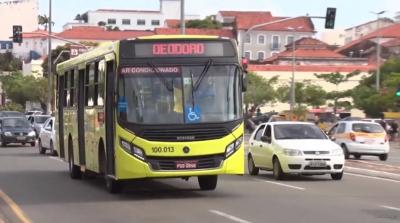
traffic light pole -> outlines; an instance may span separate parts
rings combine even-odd
[[[49,0],[49,6],[48,31],[49,31],[48,34],[48,82],[47,109],[47,113],[50,114],[52,113],[52,38],[52,12],[52,0]]]

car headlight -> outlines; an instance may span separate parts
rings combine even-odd
[[[233,154],[239,149],[243,142],[243,135],[239,137],[236,140],[231,143],[226,147],[225,156],[227,158],[231,156]]]
[[[341,149],[335,149],[331,151],[331,155],[335,156],[339,156],[343,155],[343,150]]]
[[[10,132],[5,132],[4,135],[7,136],[12,136],[12,133]]]
[[[144,150],[137,146],[125,140],[120,138],[120,144],[123,149],[133,155],[137,158],[143,161],[145,160],[145,154]]]
[[[292,149],[283,149],[283,153],[288,156],[301,156],[303,155],[301,151],[300,150]]]
[[[31,137],[36,136],[36,135],[35,131],[32,131],[28,133],[28,136]]]

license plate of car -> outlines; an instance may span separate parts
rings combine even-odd
[[[19,136],[15,138],[17,138],[17,140],[26,140],[26,137],[20,136]]]
[[[197,161],[177,161],[175,162],[176,166],[176,169],[196,169],[197,167]]]
[[[309,166],[312,167],[326,167],[327,163],[326,165],[326,161],[318,160],[312,160],[314,161],[310,161]]]

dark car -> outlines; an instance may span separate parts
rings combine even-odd
[[[26,116],[22,113],[17,111],[0,111],[0,118],[7,117],[24,117]]]
[[[27,121],[25,117],[22,118],[18,117],[7,117],[5,118],[1,118],[0,121],[0,129],[1,145],[3,146],[7,146],[7,144],[12,143],[20,143],[24,145],[29,143],[31,146],[35,146],[35,142],[36,136],[35,132],[31,126],[31,124]]]

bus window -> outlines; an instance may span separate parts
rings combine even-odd
[[[88,65],[87,65],[86,69],[85,84],[85,106],[90,107],[92,107],[94,104],[94,96],[93,98],[94,92],[94,87],[93,85],[95,73],[95,67],[93,63]]]
[[[75,93],[76,95],[75,86],[75,72],[73,68],[70,72],[70,102],[69,106],[73,107],[74,105],[75,107]]]

